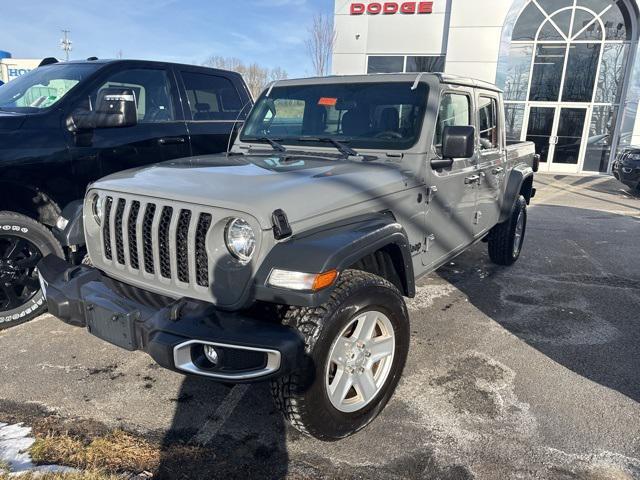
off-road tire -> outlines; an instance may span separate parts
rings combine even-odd
[[[341,275],[328,301],[316,308],[296,307],[289,310],[285,316],[283,323],[297,329],[305,339],[305,361],[291,374],[272,381],[272,392],[275,404],[292,426],[304,434],[326,441],[331,441],[346,437],[365,427],[381,412],[391,397],[402,374],[407,357],[410,337],[409,319],[405,301],[398,289],[385,279],[370,273],[354,270],[346,270]],[[325,385],[325,372],[330,346],[345,326],[357,315],[373,309],[383,312],[391,321],[396,339],[395,352],[390,372],[384,384],[374,399],[360,410],[352,413],[344,413],[335,408],[328,397]]]
[[[517,199],[509,219],[493,227],[488,236],[488,250],[490,258],[495,264],[508,266],[511,265],[517,261],[521,253],[526,231],[527,215],[527,204],[524,196],[520,195]],[[524,222],[518,251],[514,254],[514,244],[516,240],[516,228],[518,217],[522,211]]]
[[[64,253],[60,244],[48,229],[38,222],[26,216],[8,211],[0,211],[0,235],[6,233],[26,239],[39,250],[43,258],[52,253],[64,259]],[[46,299],[39,289],[30,299],[18,307],[7,310],[0,309],[0,330],[5,329],[30,320],[46,311]]]

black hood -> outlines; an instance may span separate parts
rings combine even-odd
[[[0,111],[0,131],[10,131],[20,129],[26,119],[26,116],[22,114]]]

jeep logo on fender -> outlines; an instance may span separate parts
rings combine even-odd
[[[361,15],[365,13],[373,15],[381,14],[388,15],[400,13],[405,14],[431,14],[433,10],[433,2],[429,1],[430,2],[405,2],[401,3],[395,2],[373,2],[368,4],[362,3],[352,3],[350,7],[350,15]]]

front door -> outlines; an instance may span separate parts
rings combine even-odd
[[[536,146],[536,151],[541,157],[540,170],[552,172],[577,173],[583,159],[587,122],[588,107],[569,104],[550,105],[546,104],[532,104],[528,109],[528,124],[526,140],[534,142]]]
[[[115,71],[99,81],[86,98],[75,109],[93,109],[100,90],[104,88],[125,87],[133,90],[137,107],[137,125],[123,128],[103,128],[75,134],[69,134],[69,144],[75,178],[85,184],[103,176],[120,171],[172,159],[189,156],[190,152],[189,140],[182,110],[178,100],[179,96],[172,72],[162,68],[133,68]]]
[[[447,169],[433,170],[428,163],[426,183],[429,189],[426,204],[424,243],[422,253],[422,264],[428,269],[441,264],[473,241],[474,235],[474,225],[480,176],[477,165],[478,156],[471,158],[462,158],[454,159],[453,165]],[[445,126],[461,126],[474,125],[473,110],[473,89],[462,87],[451,87],[451,91],[447,91],[442,94],[435,130],[433,150],[434,156],[438,157],[442,142],[442,132]]]

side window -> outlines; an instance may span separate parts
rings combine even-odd
[[[181,72],[193,120],[197,121],[226,120],[235,120],[242,109],[242,103],[239,95],[233,84],[229,79],[219,76],[190,72]]]
[[[438,149],[442,144],[442,133],[445,126],[464,126],[471,125],[470,106],[470,97],[464,94],[450,93],[444,93],[440,104],[434,140],[434,144]]]
[[[132,69],[118,72],[109,77],[89,98],[90,107],[94,106],[101,89],[123,87],[132,89],[136,99],[138,123],[152,123],[172,121],[176,119],[168,74],[165,70],[151,69]]]
[[[494,98],[480,96],[478,109],[479,113],[479,124],[480,146],[481,150],[494,149],[498,148],[498,133],[497,100]]]

